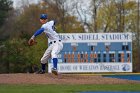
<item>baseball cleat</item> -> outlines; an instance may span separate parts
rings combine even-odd
[[[58,72],[56,68],[52,68],[52,72],[54,75],[58,75]]]

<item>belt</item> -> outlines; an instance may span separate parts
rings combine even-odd
[[[51,44],[56,43],[58,41],[53,41],[48,44]],[[61,42],[61,40],[57,40],[60,42]]]

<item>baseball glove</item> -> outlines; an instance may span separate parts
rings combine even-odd
[[[28,42],[28,45],[31,46],[35,45],[37,43],[34,39],[30,39]]]

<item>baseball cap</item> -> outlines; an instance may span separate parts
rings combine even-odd
[[[40,19],[47,19],[48,18],[47,14],[41,14],[40,17]]]

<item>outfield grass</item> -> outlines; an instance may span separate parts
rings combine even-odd
[[[75,93],[85,91],[140,91],[140,84],[134,84],[132,85],[0,85],[0,93]]]

